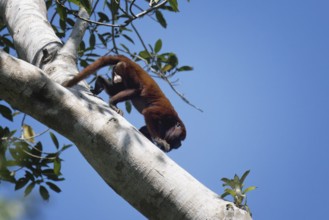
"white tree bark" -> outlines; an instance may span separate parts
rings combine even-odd
[[[15,58],[0,50],[0,97],[14,107],[28,114],[66,137],[75,144],[86,159],[110,187],[114,190],[149,219],[188,219],[213,220],[217,219],[236,220],[247,220],[251,219],[248,213],[223,200],[216,194],[207,188],[180,167],[149,141],[135,128],[119,115],[112,111],[107,104],[91,94],[83,84],[69,90],[58,84],[77,72],[76,61],[76,46],[84,31],[84,23],[77,24],[68,42],[63,48],[61,43],[48,24],[43,0],[0,0],[0,15],[6,23],[12,34],[20,59]],[[232,205],[235,209],[227,209],[228,204]]]

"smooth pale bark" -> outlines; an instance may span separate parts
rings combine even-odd
[[[226,208],[229,203],[219,198],[219,196],[204,186],[179,166],[149,141],[135,128],[122,117],[111,110],[108,105],[90,93],[84,85],[68,90],[54,81],[61,82],[77,71],[74,61],[75,47],[71,45],[62,50],[58,40],[52,34],[40,37],[40,39],[49,39],[49,44],[44,43],[37,49],[23,42],[22,37],[26,37],[31,33],[29,29],[14,26],[22,22],[12,22],[11,12],[13,5],[21,10],[16,13],[24,15],[27,8],[31,17],[35,15],[44,21],[43,13],[35,12],[45,9],[43,0],[0,0],[0,14],[12,31],[21,33],[13,35],[16,48],[22,58],[31,63],[37,60],[41,69],[24,61],[12,57],[0,50],[0,97],[14,107],[28,114],[66,137],[75,144],[86,159],[99,174],[109,186],[147,217],[151,219],[204,219],[248,220],[252,218],[244,211],[235,207],[231,209]],[[37,48],[38,36],[28,38]],[[55,51],[56,58],[52,57],[48,51]],[[51,33],[49,25],[48,27],[46,33]],[[57,45],[49,50],[51,44]],[[15,19],[20,20],[19,14]],[[71,36],[75,39],[80,36]],[[27,7],[28,3],[32,4]]]

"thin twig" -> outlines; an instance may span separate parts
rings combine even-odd
[[[130,5],[129,10],[131,14],[133,17],[134,18],[136,18],[136,15],[133,13],[132,8],[134,5],[135,0],[133,0]]]
[[[132,22],[131,25],[136,34],[142,45],[145,51],[147,51],[149,55],[151,55],[148,50],[144,42],[144,41],[141,36],[137,29]]]
[[[160,73],[155,70],[154,69],[150,67],[151,70],[158,75],[160,75],[161,78],[168,83],[172,90],[185,102],[189,105],[201,112],[203,112],[203,110],[190,102],[187,98],[174,87],[173,83],[169,80],[167,76],[166,76],[162,73],[160,71]]]
[[[153,11],[161,7],[167,3],[167,0],[165,0],[162,2],[136,15],[133,14],[133,16],[128,16],[129,18],[123,23],[125,24],[109,24],[88,19],[79,16],[77,12],[66,7],[60,0],[56,0],[57,3],[67,10],[73,15],[78,18],[89,23],[90,23],[103,26],[112,27],[124,27],[128,26],[131,22]],[[128,15],[127,13],[124,14]],[[134,2],[133,0],[132,4]]]

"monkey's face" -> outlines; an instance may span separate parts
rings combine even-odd
[[[125,66],[124,62],[120,62],[118,63],[113,67],[112,74],[112,81],[114,84],[123,83],[123,79],[122,78],[121,73],[125,71],[126,65]]]
[[[116,84],[123,82],[122,81],[122,77],[119,75],[113,70],[113,83]]]
[[[184,124],[181,122],[177,122],[172,128],[168,130],[165,140],[167,141],[170,146],[171,149],[176,149],[180,147],[181,146],[181,142],[186,138],[186,130]]]

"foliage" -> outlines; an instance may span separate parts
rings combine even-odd
[[[243,174],[241,178],[235,174],[234,178],[232,179],[224,178],[220,179],[224,182],[223,187],[227,186],[231,188],[225,188],[223,195],[222,193],[221,198],[224,198],[229,195],[233,197],[233,202],[237,207],[245,209],[251,215],[250,209],[249,208],[247,204],[247,200],[246,193],[256,189],[256,187],[255,186],[251,186],[245,189],[243,189],[244,185],[244,182],[247,176],[250,172],[250,169]],[[245,201],[243,205],[243,203],[244,199]]]
[[[56,149],[56,151],[52,153],[47,153],[43,151],[43,144],[40,142],[35,142],[36,136],[31,126],[24,124],[22,126],[22,137],[16,137],[17,130],[11,130],[7,127],[0,126],[0,182],[5,181],[14,184],[15,190],[24,189],[24,195],[26,196],[30,194],[32,190],[38,187],[41,197],[45,200],[49,200],[49,195],[48,188],[58,193],[62,190],[54,183],[64,180],[61,173],[61,164],[62,160],[60,157],[61,153],[71,146],[69,145],[65,145],[61,147],[60,146],[56,136],[51,132],[49,132],[52,141]],[[4,105],[0,105],[0,113],[8,119],[12,121],[15,114],[12,110]]]
[[[87,0],[83,1],[70,0],[67,2],[57,0],[55,5],[53,0],[47,0],[47,6],[52,13],[52,25],[58,36],[64,39],[67,37],[68,30],[72,29],[75,18],[79,16],[77,6],[83,6],[92,16],[93,20],[88,20],[89,24],[87,30],[88,39],[81,42],[79,54],[80,54],[79,64],[84,67],[102,55],[94,51],[102,50],[106,53],[123,53],[129,55],[137,61],[141,60],[145,62],[149,69],[151,71],[162,78],[170,77],[180,71],[187,71],[193,68],[189,66],[178,66],[178,59],[174,52],[166,52],[160,53],[161,46],[159,46],[159,42],[163,43],[159,38],[154,45],[150,44],[146,45],[139,30],[135,26],[135,21],[140,18],[147,17],[158,23],[161,27],[166,28],[167,24],[164,14],[170,12],[178,12],[178,4],[177,0],[151,1],[136,1],[117,1],[119,0],[105,1],[101,6],[100,1],[96,1],[94,5],[90,6]],[[143,49],[140,51],[132,51],[131,48],[137,47],[137,41]],[[69,4],[71,2],[74,4]]]

